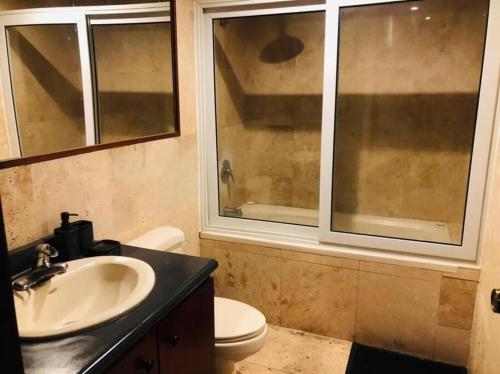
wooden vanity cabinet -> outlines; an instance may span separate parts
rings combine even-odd
[[[156,329],[153,329],[120,358],[113,365],[107,372],[111,374],[142,373],[158,374],[159,372],[158,366],[157,337]]]
[[[142,373],[181,374],[215,374],[214,304],[214,292],[213,279],[209,278],[185,299],[125,354],[115,362],[108,372],[113,374]]]

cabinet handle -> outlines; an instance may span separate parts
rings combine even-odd
[[[173,347],[175,347],[179,341],[180,340],[180,336],[174,335],[166,338],[166,343]]]
[[[153,360],[149,360],[141,359],[141,358],[137,360],[136,365],[136,369],[145,370],[147,374],[148,373],[151,373],[153,370],[155,363],[155,361]]]

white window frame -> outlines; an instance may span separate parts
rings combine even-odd
[[[225,217],[219,215],[218,169],[217,156],[216,122],[215,103],[215,87],[213,45],[213,21],[220,18],[231,18],[253,16],[287,14],[326,11],[325,3],[316,5],[296,6],[283,6],[274,8],[230,11],[210,11],[201,15],[201,26],[199,42],[199,46],[202,50],[200,56],[201,78],[199,82],[200,95],[202,99],[199,103],[202,108],[202,122],[204,126],[200,129],[201,135],[199,140],[205,143],[203,164],[206,169],[206,180],[202,191],[207,194],[203,200],[207,202],[206,217],[203,225],[207,228],[225,231],[230,230],[264,235],[268,237],[282,236],[295,238],[299,240],[309,240],[317,238],[319,232],[317,227],[281,223],[242,218]]]
[[[32,26],[73,24],[77,27],[81,74],[86,140],[86,145],[90,145],[95,144],[93,127],[92,92],[92,88],[91,83],[88,78],[90,74],[90,61],[88,53],[88,46],[85,14],[71,9],[66,10],[53,13],[35,13],[30,15],[22,14],[4,15],[0,17],[0,30],[2,34],[0,38],[0,60],[3,89],[6,104],[5,108],[7,119],[7,125],[9,137],[9,144],[11,147],[12,157],[21,157],[20,140],[18,134],[18,128],[16,119],[15,104],[13,92],[14,88],[11,75],[8,54],[8,47],[6,31],[6,27],[25,26],[27,25]]]
[[[442,257],[472,261],[476,260],[482,209],[494,119],[496,94],[498,87],[499,55],[496,50],[499,41],[498,35],[500,12],[500,2],[491,0],[484,60],[480,90],[480,95],[474,140],[464,224],[463,241],[461,245],[444,244],[331,231],[331,208],[320,210],[320,241],[360,247],[374,248],[384,250]],[[339,17],[339,8],[344,7],[383,3],[400,2],[400,0],[337,0],[328,2],[325,50],[325,79],[323,103],[323,122],[320,188],[320,207],[332,207],[332,188],[334,145],[335,99],[336,91],[338,27]]]
[[[6,28],[12,26],[32,26],[73,24],[77,27],[81,74],[85,129],[85,146],[97,145],[94,93],[89,36],[91,26],[95,24],[113,24],[170,22],[170,3],[152,3],[150,4],[142,4],[106,6],[72,7],[26,9],[2,12],[0,14],[0,71],[2,78],[2,86],[4,98],[8,140],[12,158],[22,157],[18,125],[16,117],[15,104],[8,51]],[[90,18],[96,16],[117,15],[125,15],[119,18]],[[148,13],[148,16],[133,18],[133,13]],[[160,16],[154,16],[156,12],[163,14]]]
[[[372,257],[399,259],[404,258],[432,263],[460,263],[466,266],[478,260],[478,245],[486,179],[488,166],[500,67],[500,51],[496,46],[500,41],[500,2],[491,0],[490,4],[485,52],[482,74],[479,103],[464,227],[463,242],[461,246],[400,239],[334,232],[330,231],[331,221],[335,100],[336,90],[338,19],[340,7],[358,5],[397,2],[402,0],[326,0],[326,4],[303,6],[293,6],[293,1],[271,0],[197,0],[198,99],[200,154],[200,221],[202,237],[219,238],[223,240],[232,237],[237,241],[258,243],[298,250],[303,249],[309,252],[351,254],[362,258],[364,253]],[[212,35],[212,19],[257,15],[294,13],[315,10],[326,10],[323,106],[322,123],[319,228],[315,228],[295,225],[219,216],[218,177],[215,113]],[[240,6],[251,6],[252,10],[238,10]],[[223,9],[218,13],[217,8]]]

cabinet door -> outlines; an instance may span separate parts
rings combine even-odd
[[[113,374],[126,374],[130,373],[139,374],[149,373],[158,374],[157,337],[156,330],[152,330],[137,343],[126,353],[108,370],[105,372]]]
[[[214,325],[214,296],[213,279],[209,278],[191,294],[159,324],[158,329],[160,373],[167,374],[210,374],[215,372],[215,348]]]

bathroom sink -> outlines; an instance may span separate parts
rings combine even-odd
[[[68,267],[66,273],[55,276],[48,281],[33,289],[26,291],[15,291],[14,296],[16,313],[20,338],[41,338],[66,334],[98,325],[122,315],[142,302],[151,291],[155,282],[155,275],[153,270],[147,263],[133,258],[117,256],[103,256],[82,259],[68,262]]]

